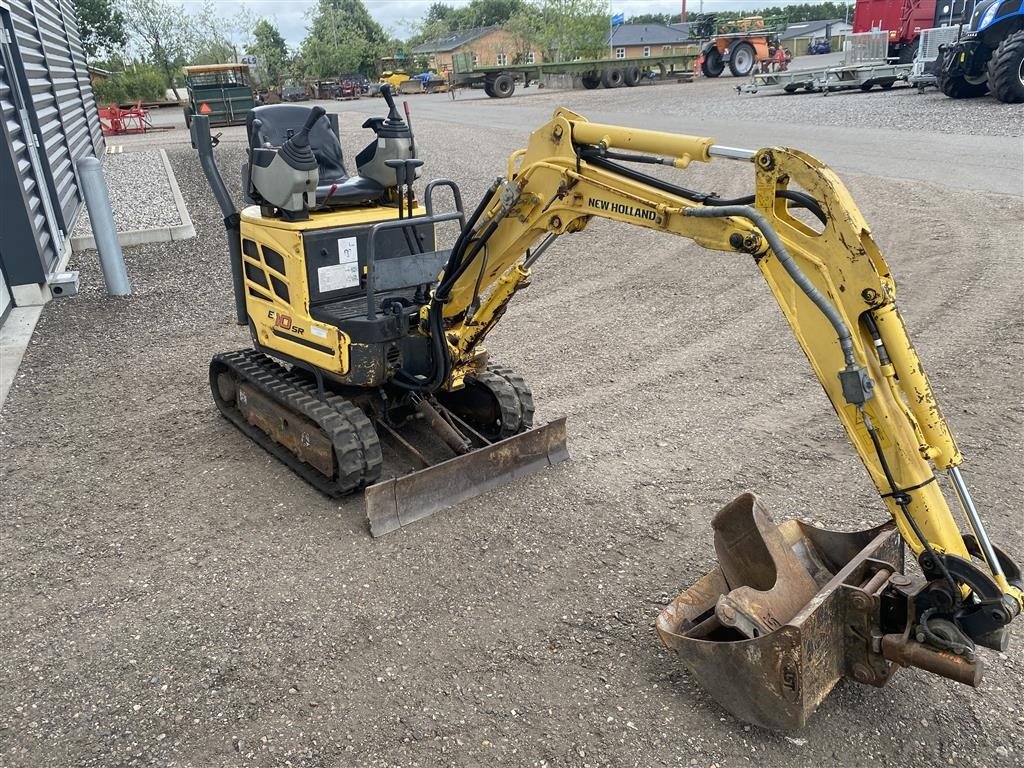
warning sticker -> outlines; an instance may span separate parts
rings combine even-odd
[[[358,287],[360,282],[357,241],[356,237],[338,238],[338,264],[318,267],[318,282],[320,292],[327,292],[347,288]]]
[[[321,293],[347,288],[355,287],[359,285],[358,261],[344,264],[331,265],[317,268],[319,289]]]
[[[200,114],[209,114],[213,111],[207,103],[204,102],[200,104],[199,110]]]

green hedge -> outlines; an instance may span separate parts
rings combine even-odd
[[[134,66],[107,79],[96,82],[93,86],[97,104],[103,106],[141,101],[145,102],[164,101],[166,87],[164,77],[154,68],[146,66]]]

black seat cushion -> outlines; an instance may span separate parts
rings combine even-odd
[[[310,133],[310,145],[318,165],[319,179],[316,196],[317,206],[332,207],[355,206],[373,202],[381,198],[385,190],[378,182],[359,176],[349,177],[344,166],[341,144],[325,114],[315,124]],[[251,110],[247,117],[247,130],[250,148],[268,145],[279,147],[303,126],[309,114],[311,107],[293,104],[277,104],[258,107]]]
[[[250,147],[269,146],[278,147],[285,143],[290,136],[301,129],[310,112],[310,107],[291,104],[277,104],[258,107],[251,110],[247,117],[247,130]],[[310,133],[310,146],[317,161],[321,186],[340,185],[349,178],[344,165],[341,144],[325,114],[316,123]]]

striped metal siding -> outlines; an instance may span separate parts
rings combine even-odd
[[[9,70],[4,57],[0,55],[0,112],[2,112],[3,128],[1,139],[5,140],[9,148],[13,171],[18,181],[14,189],[19,189],[24,205],[28,231],[19,242],[24,248],[30,248],[33,240],[39,254],[31,257],[40,259],[47,264],[53,264],[58,258],[57,248],[49,228],[41,195],[47,194],[45,186],[37,179],[29,157],[28,143],[31,139],[22,126],[15,95],[12,90],[12,83],[16,83],[16,73]],[[11,237],[16,236],[14,216],[20,218],[17,210],[7,210],[4,215],[13,217],[8,224]],[[15,199],[19,196],[19,192],[13,192]],[[22,255],[28,256],[27,251],[22,251]]]
[[[98,156],[104,152],[104,140],[97,110],[97,106],[88,73],[86,55],[81,44],[74,1],[70,0],[61,0],[61,10],[66,36],[71,53],[71,58],[77,79],[82,108],[86,117],[93,150]],[[82,151],[86,150],[83,144]]]
[[[56,32],[62,26],[57,5],[45,0],[15,0],[11,4],[16,38],[34,111],[41,152],[47,158],[55,204],[64,234],[68,233],[81,203],[75,172],[72,138],[77,134],[80,145],[82,133],[71,115],[66,125],[63,111],[69,111],[69,101],[77,97],[77,81],[71,68],[69,51],[60,51]]]

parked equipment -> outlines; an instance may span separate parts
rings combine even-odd
[[[1005,103],[1024,103],[1024,5],[1018,0],[984,0],[975,6],[968,25],[962,28],[958,40],[943,51],[938,74],[938,86],[946,96],[958,99],[981,96],[989,92],[998,100]]]
[[[756,73],[749,83],[738,87],[738,91],[749,93],[795,93],[799,91],[827,94],[837,91],[858,89],[868,91],[877,86],[883,90],[889,90],[898,82],[906,80],[914,65],[890,62],[886,60],[887,34],[884,30],[850,35],[842,64],[829,67]]]
[[[129,108],[122,108],[118,105],[112,104],[106,107],[99,107],[98,114],[103,134],[108,135],[140,134],[154,129],[149,117],[149,110],[137,103]]]
[[[918,51],[908,78],[908,82],[917,88],[919,93],[923,92],[928,86],[938,87],[938,70],[940,66],[940,53],[943,47],[952,45],[960,34],[957,27],[945,26],[931,29],[922,30],[920,34]]]
[[[185,125],[190,128],[193,115],[205,115],[212,126],[227,126],[244,124],[249,112],[255,105],[255,94],[250,81],[249,66],[242,64],[220,64],[187,66],[183,68],[186,80],[188,103],[184,108]]]
[[[750,17],[731,22],[709,41],[703,44],[700,51],[702,58],[701,71],[704,76],[713,78],[721,75],[727,66],[734,77],[746,77],[754,72],[756,63],[769,58],[769,37],[772,33],[767,30],[762,17]]]
[[[914,61],[919,45],[919,38],[921,30],[943,25],[935,19],[942,11],[935,0],[856,0],[853,21],[853,34],[883,31],[887,33],[887,55],[902,64],[908,64]],[[951,6],[955,0],[945,0],[940,5]]]
[[[841,535],[790,520],[777,526],[754,496],[742,495],[713,517],[719,566],[676,599],[659,617],[657,630],[722,705],[743,719],[772,728],[799,727],[841,677],[882,686],[901,664],[976,686],[981,676],[977,646],[1006,650],[1008,623],[1022,611],[1021,570],[989,538],[959,469],[962,460],[895,303],[895,284],[863,218],[836,174],[806,153],[774,146],[754,151],[718,145],[711,139],[593,123],[563,108],[533,134],[467,219],[454,181],[433,180],[418,201],[412,187],[420,170],[410,125],[400,117],[387,88],[388,116],[366,121],[375,138],[356,158],[357,176],[346,176],[337,128],[318,107],[283,105],[255,109],[248,122],[250,162],[244,187],[251,205],[238,214],[215,165],[207,120],[196,118],[192,135],[227,226],[238,321],[250,327],[255,348],[215,356],[209,373],[214,399],[228,420],[314,485],[332,496],[366,487],[372,533],[385,533],[465,497],[566,458],[564,419],[533,429],[534,398],[522,376],[490,361],[483,343],[518,291],[529,287],[532,267],[559,238],[584,230],[593,216],[684,237],[757,267],[765,278],[894,522],[865,531]],[[733,162],[754,177],[752,194],[728,201],[643,172],[648,164],[684,170],[691,162]],[[415,430],[450,448],[451,460],[381,483],[382,444],[429,465],[431,460],[412,444]],[[936,472],[945,472],[972,533],[961,534]],[[447,220],[463,225],[450,249],[437,247],[435,226]],[[915,555],[923,576],[904,574],[900,538]],[[433,198],[440,188],[452,192],[456,210],[437,214]]]

